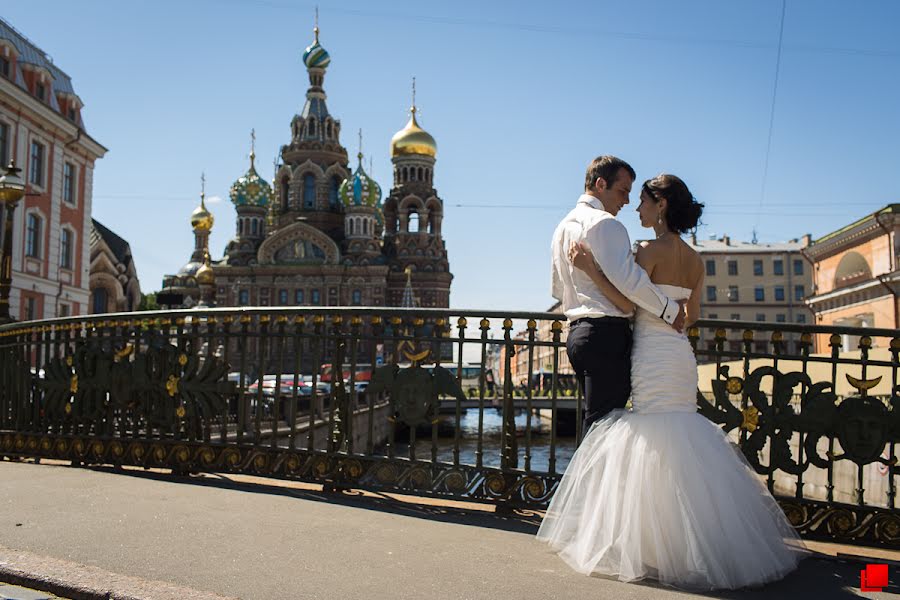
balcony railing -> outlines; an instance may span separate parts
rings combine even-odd
[[[125,313],[18,323],[0,327],[0,456],[170,469],[176,472],[236,472],[321,483],[330,488],[367,488],[495,503],[505,509],[544,509],[581,437],[582,397],[564,358],[566,324],[559,314],[436,309],[260,307],[256,308]],[[700,362],[699,412],[723,428],[775,495],[794,526],[806,537],[900,547],[900,517],[895,508],[900,409],[897,384],[900,331],[717,321],[702,321],[688,332]],[[852,338],[858,347],[850,351],[841,350]]]

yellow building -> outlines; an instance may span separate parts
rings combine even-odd
[[[898,229],[900,225],[900,204],[891,204],[815,241],[804,253],[814,265],[815,294],[807,299],[808,306],[814,311],[817,325],[885,328],[898,329],[898,292],[900,288],[900,270],[898,266]],[[857,349],[859,336],[844,335],[842,350],[847,351]],[[828,334],[818,334],[817,349],[820,353],[828,346]]]
[[[752,321],[762,323],[811,324],[812,314],[804,301],[813,288],[812,267],[801,251],[811,242],[807,235],[800,239],[781,243],[761,243],[734,241],[727,236],[709,240],[689,239],[690,246],[700,254],[705,266],[705,277],[701,299],[701,318],[717,320]],[[698,348],[713,347],[712,330],[701,329]],[[785,333],[786,350],[794,353],[799,334]],[[740,351],[742,347],[740,339],[728,339],[725,350]],[[757,351],[766,352],[766,340],[759,340]]]

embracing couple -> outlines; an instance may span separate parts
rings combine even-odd
[[[696,412],[697,369],[693,351],[682,330],[698,319],[704,270],[701,258],[679,235],[696,227],[703,208],[680,178],[665,173],[641,184],[638,211],[642,227],[653,228],[656,239],[641,244],[633,255],[627,230],[615,217],[628,201],[637,174],[630,165],[614,156],[600,156],[587,169],[584,194],[555,230],[552,243],[552,290],[570,323],[566,350],[581,385],[586,403],[584,436],[557,489],[538,533],[538,539],[549,543],[572,568],[585,574],[598,573],[629,581],[650,577],[668,585],[693,589],[739,588],[773,581],[792,571],[807,552],[780,508],[739,451],[735,450],[721,429]],[[624,410],[630,396],[632,410]]]

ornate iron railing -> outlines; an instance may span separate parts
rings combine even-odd
[[[62,459],[73,463],[168,468],[176,472],[238,472],[321,483],[330,488],[368,488],[498,503],[503,508],[541,509],[547,504],[581,435],[582,400],[565,357],[565,322],[560,314],[432,309],[261,307],[96,315],[0,326],[0,455],[10,458]],[[794,526],[807,537],[900,547],[900,519],[895,508],[896,444],[900,435],[897,388],[900,331],[706,321],[688,331],[700,364],[699,411],[729,434],[778,499]]]

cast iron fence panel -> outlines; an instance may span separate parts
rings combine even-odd
[[[112,314],[9,324],[0,328],[0,455],[10,458],[59,459],[81,464],[167,468],[177,472],[236,472],[321,483],[330,488],[366,488],[496,503],[505,508],[544,509],[581,434],[582,398],[565,363],[565,321],[561,314],[437,309],[258,307]],[[896,509],[896,444],[900,437],[900,400],[897,378],[899,331],[702,320],[688,332],[696,353],[710,375],[708,388],[697,392],[698,411],[728,433],[777,498],[791,522],[804,537],[900,547],[900,521]],[[816,335],[823,339],[817,353],[812,350]],[[886,489],[866,492],[872,481]],[[853,336],[855,351],[843,350]]]

